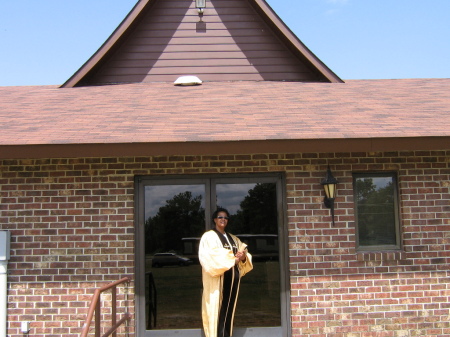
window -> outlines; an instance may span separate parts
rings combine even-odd
[[[398,207],[397,181],[395,173],[369,173],[365,174],[353,174],[355,210],[357,235],[357,248],[360,250],[379,250],[400,249],[400,237]]]

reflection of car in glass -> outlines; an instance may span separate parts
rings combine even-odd
[[[157,267],[170,266],[187,266],[191,264],[192,264],[192,260],[188,258],[180,256],[174,253],[158,253],[153,256],[152,263],[152,267],[159,268]]]
[[[277,261],[279,257],[278,248],[278,235],[274,234],[237,234],[240,240],[248,245],[249,249],[254,261]],[[182,238],[183,244],[183,254],[191,259],[196,263],[198,262],[198,255],[197,255],[200,239],[199,237],[188,237],[186,238]]]

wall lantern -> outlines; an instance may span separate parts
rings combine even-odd
[[[198,12],[201,16],[203,14],[204,10],[204,9],[206,6],[206,0],[195,0],[196,6],[197,10],[198,8]]]
[[[325,193],[324,203],[325,207],[330,208],[331,210],[332,222],[334,228],[335,223],[334,222],[334,202],[336,195],[336,186],[338,182],[336,178],[334,178],[332,174],[329,166],[328,165],[326,177],[321,183],[321,185],[323,185]]]

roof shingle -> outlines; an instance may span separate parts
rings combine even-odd
[[[13,87],[0,87],[0,121],[2,128],[0,135],[0,145],[125,143],[204,142],[298,139],[338,139],[392,137],[450,137],[450,79],[407,79],[403,80],[352,80],[342,84],[283,82],[206,82],[202,86],[188,87],[177,87],[170,83],[149,83],[63,89],[55,86]]]

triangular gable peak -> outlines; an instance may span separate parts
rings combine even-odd
[[[62,87],[68,87],[125,83],[154,82],[173,82],[181,75],[195,75],[204,81],[290,81],[313,82],[343,82],[312,53],[301,42],[280,19],[264,0],[207,0],[203,15],[199,13],[194,0],[140,0],[129,14],[105,43]]]

